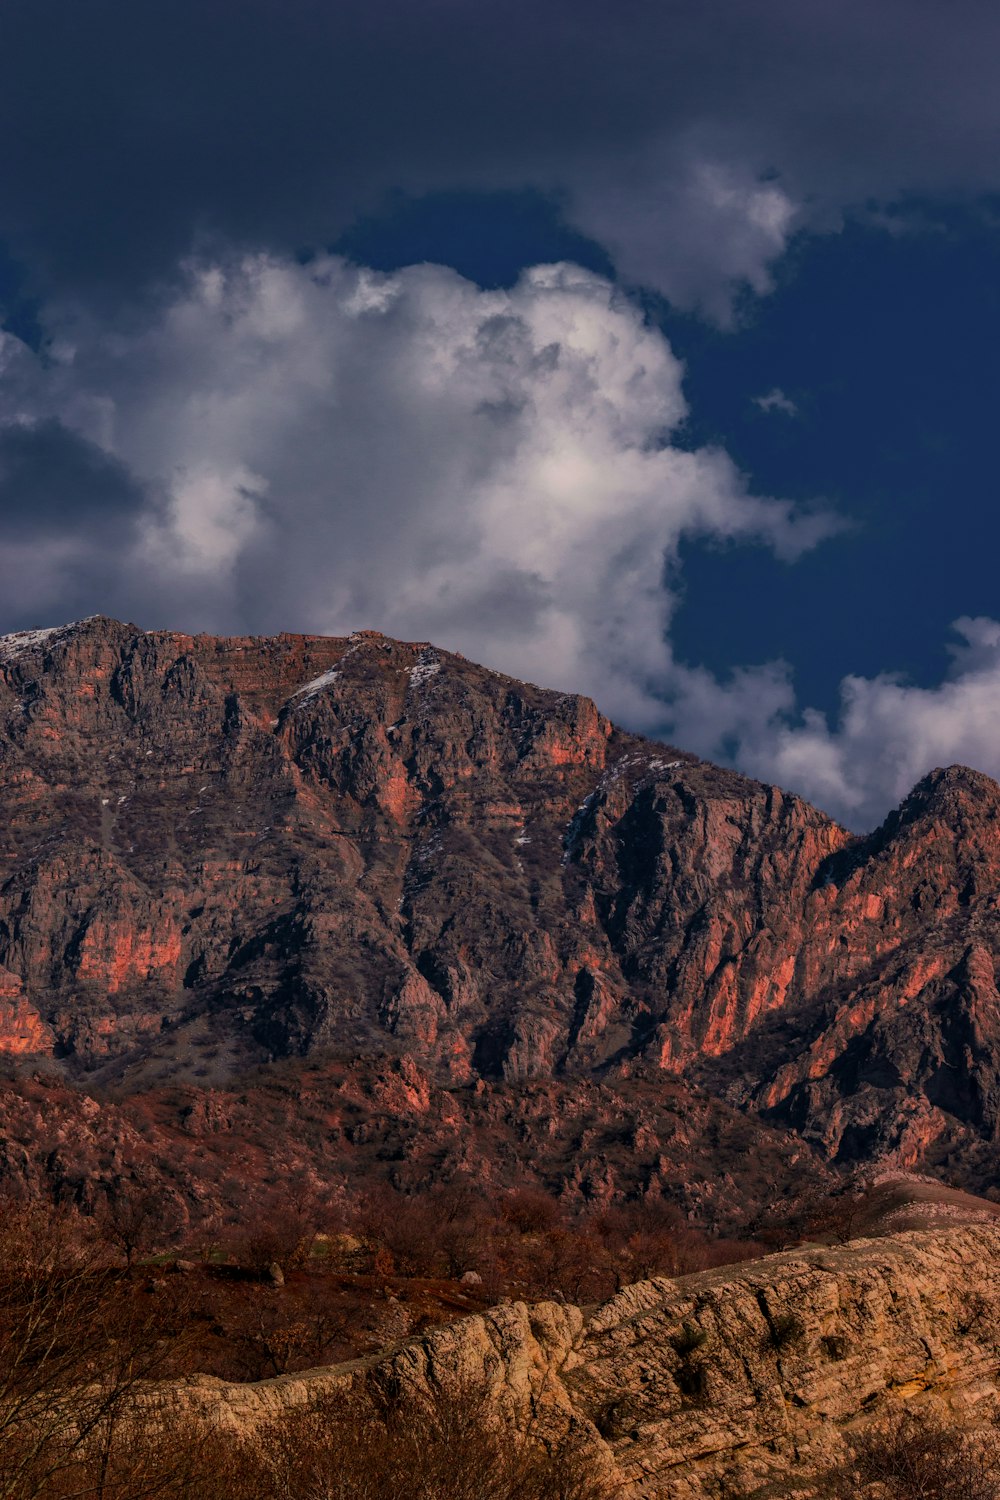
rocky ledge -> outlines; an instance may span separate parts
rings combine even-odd
[[[205,1420],[246,1431],[294,1406],[360,1383],[415,1399],[464,1381],[485,1385],[498,1411],[543,1435],[575,1430],[616,1493],[630,1500],[819,1495],[826,1475],[850,1470],[850,1438],[903,1408],[936,1416],[965,1431],[989,1428],[1000,1412],[1000,1228],[963,1226],[860,1241],[841,1247],[809,1247],[677,1280],[659,1278],[630,1286],[599,1308],[509,1302],[359,1362],[249,1385],[199,1379],[182,1388],[181,1400]]]

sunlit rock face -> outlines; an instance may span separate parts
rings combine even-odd
[[[385,1058],[409,1070],[399,1109],[430,1113],[436,1092],[603,1085],[662,1093],[668,1077],[803,1136],[828,1160],[881,1157],[910,1168],[960,1150],[971,1165],[998,1125],[1000,1006],[994,971],[1000,940],[1000,787],[963,767],[931,773],[876,834],[859,839],[796,797],[613,727],[589,700],[514,681],[423,643],[401,643],[382,636],[225,638],[152,632],[100,618],[0,640],[0,1050],[48,1059],[72,1082],[99,1074],[136,1092],[164,1081],[228,1085],[247,1065],[294,1057]]]
[[[556,1439],[571,1434],[611,1493],[626,1500],[760,1500],[764,1496],[858,1495],[852,1449],[859,1439],[906,1411],[922,1422],[941,1422],[953,1435],[994,1436],[1000,1408],[995,1371],[1000,1353],[1000,1231],[992,1224],[942,1224],[935,1228],[822,1249],[814,1246],[677,1280],[661,1277],[629,1286],[601,1307],[511,1302],[398,1345],[365,1361],[249,1385],[208,1382],[166,1393],[191,1417],[246,1434],[279,1413],[352,1386],[386,1391],[413,1407],[470,1380],[486,1390],[491,1405],[521,1428]]]

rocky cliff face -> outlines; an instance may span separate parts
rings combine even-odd
[[[572,1429],[622,1500],[737,1500],[741,1497],[817,1495],[827,1475],[845,1476],[838,1494],[850,1493],[850,1439],[903,1409],[938,1417],[959,1431],[990,1430],[1000,1414],[996,1375],[1000,1353],[1000,1229],[968,1226],[908,1233],[840,1248],[807,1249],[673,1281],[662,1277],[627,1288],[609,1303],[589,1311],[556,1303],[510,1303],[431,1333],[367,1361],[243,1387],[201,1378],[176,1394],[201,1419],[247,1430],[288,1408],[361,1382],[409,1400],[470,1382],[487,1388],[496,1407],[526,1429],[556,1437]]]
[[[154,632],[102,619],[0,639],[0,1045],[12,1058],[44,1059],[77,1085],[110,1084],[133,1095],[179,1083],[225,1090],[246,1066],[291,1057],[372,1061],[373,1070],[409,1069],[406,1111],[440,1094],[467,1120],[474,1101],[552,1085],[561,1098],[594,1084],[644,1095],[651,1157],[663,1154],[655,1107],[669,1077],[701,1102],[707,1141],[728,1105],[762,1120],[789,1156],[799,1135],[837,1163],[883,1154],[906,1166],[960,1157],[981,1184],[990,1179],[989,1148],[998,1126],[999,787],[962,767],[932,773],[874,836],[858,839],[791,795],[615,729],[589,701],[516,682],[441,651],[362,632],[348,638],[221,639]],[[527,1154],[544,1148],[544,1131],[527,1131]]]
[[[944,1158],[954,1149],[977,1156],[977,1144],[995,1140],[998,1122],[997,1040],[1000,1035],[1000,998],[997,991],[1000,789],[992,779],[960,766],[929,774],[876,834],[849,844],[815,873],[812,911],[796,966],[803,981],[777,1024],[765,1025],[750,1045],[738,1044],[715,1079],[741,1079],[730,1091],[799,1130],[828,1156],[847,1163],[886,1153],[901,1167]],[[767,1057],[766,1072],[753,1075],[758,1060]]]

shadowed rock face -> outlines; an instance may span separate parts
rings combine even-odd
[[[884,1155],[907,1167],[959,1151],[983,1180],[977,1153],[994,1137],[999,1101],[997,984],[1000,787],[962,767],[930,774],[874,836],[857,839],[799,798],[615,729],[588,700],[520,683],[433,648],[362,632],[343,639],[190,637],[100,619],[0,640],[0,1049],[56,1062],[69,1080],[123,1084],[133,1093],[174,1082],[221,1087],[249,1064],[296,1056],[397,1059],[414,1082],[403,1112],[438,1092],[605,1081],[647,1089],[651,1109],[667,1075],[800,1135],[838,1162]]]
[[[980,1156],[975,1142],[993,1142],[998,1129],[1000,1013],[995,971],[1000,939],[997,910],[1000,897],[1000,789],[992,779],[961,766],[928,774],[877,833],[849,844],[820,868],[796,972],[801,977],[792,1004],[732,1050],[714,1081],[728,1080],[729,1092],[800,1131],[828,1157],[847,1163],[886,1153],[903,1168],[941,1158],[960,1144],[969,1165]]]

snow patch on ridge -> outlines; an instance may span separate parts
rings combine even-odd
[[[20,656],[49,642],[68,634],[87,621],[76,621],[62,625],[16,632],[0,636],[0,662],[10,662],[15,660]]]
[[[441,662],[436,652],[430,649],[426,649],[420,653],[416,663],[409,673],[411,687],[417,687],[426,682],[441,670]]]
[[[305,701],[314,697],[325,688],[333,683],[341,675],[338,668],[334,667],[323,673],[296,691],[293,697],[301,699]]]
[[[299,708],[336,681],[342,674],[341,670],[348,657],[357,653],[366,642],[373,640],[381,642],[383,638],[379,632],[371,631],[356,631],[351,634],[348,646],[334,667],[329,669],[300,688],[290,697],[294,700],[299,700],[298,704]]]

